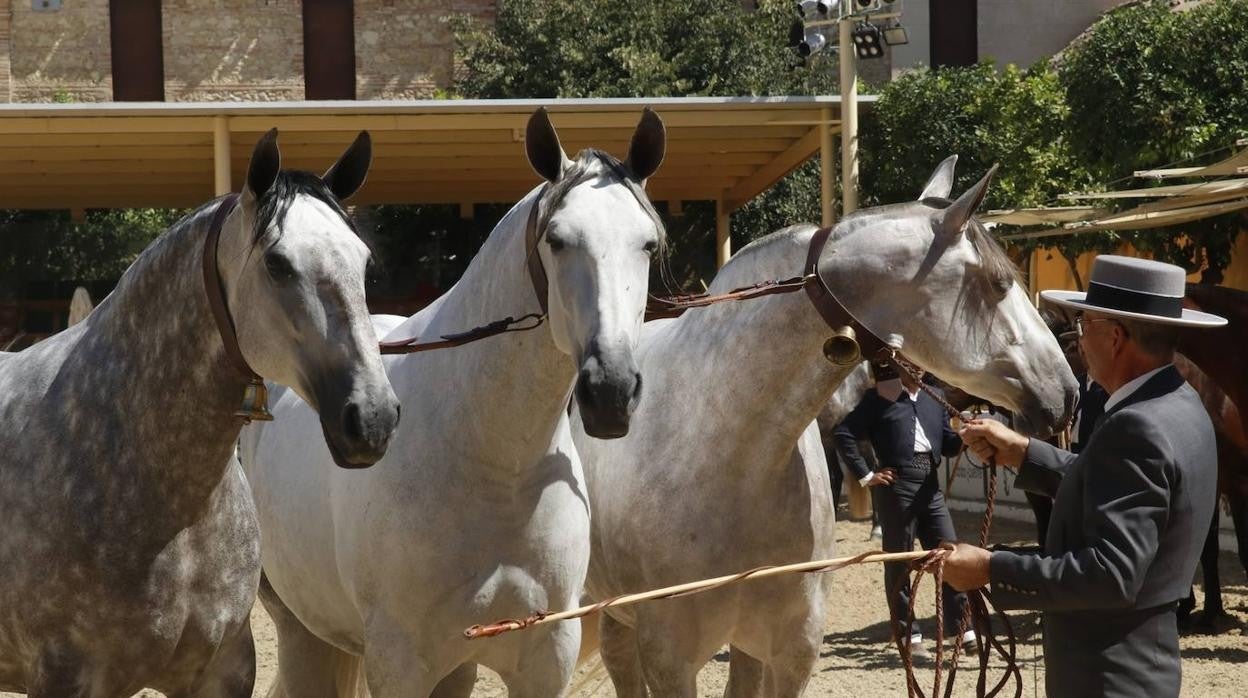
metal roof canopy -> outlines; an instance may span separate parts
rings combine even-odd
[[[523,155],[524,127],[534,108],[546,106],[569,155],[591,145],[623,157],[643,106],[652,106],[668,127],[667,157],[647,188],[655,201],[715,200],[724,212],[738,208],[821,150],[821,128],[840,131],[840,97],[794,97],[285,102],[259,103],[0,104],[0,209],[57,208],[191,207],[240,186],[253,145],[263,132],[278,127],[284,167],[323,172],[360,130],[369,130],[374,140],[374,161],[367,183],[352,203],[377,204],[514,202],[539,182]],[[873,98],[859,97],[866,109]]]

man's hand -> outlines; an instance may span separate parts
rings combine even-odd
[[[967,544],[958,543],[953,546],[953,551],[945,560],[943,570],[943,581],[956,590],[961,592],[982,587],[990,582],[990,563],[991,554],[988,550]]]
[[[869,487],[882,486],[891,486],[894,482],[896,478],[896,474],[894,468],[884,468],[873,473],[871,479],[865,484]]]
[[[1023,462],[1029,438],[1009,429],[999,422],[986,419],[976,419],[968,422],[958,433],[969,450],[986,463],[994,457],[997,465],[1017,468]]]

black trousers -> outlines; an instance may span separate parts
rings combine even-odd
[[[913,463],[895,468],[897,477],[891,486],[878,486],[873,488],[883,536],[883,549],[887,552],[907,552],[912,550],[916,535],[924,549],[931,549],[942,541],[957,541],[957,536],[939,484],[937,468],[930,454],[916,454]],[[902,621],[907,617],[910,593],[905,579],[908,565],[904,563],[885,563],[884,568],[885,588],[893,620]],[[966,596],[945,585],[943,589],[943,612],[946,637],[957,631],[966,605]]]

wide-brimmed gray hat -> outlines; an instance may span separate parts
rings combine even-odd
[[[1059,305],[1079,310],[1088,310],[1121,318],[1190,327],[1217,327],[1227,324],[1227,320],[1219,316],[1183,307],[1182,303],[1185,293],[1186,273],[1181,267],[1152,260],[1113,255],[1100,255],[1094,261],[1087,292],[1056,290],[1042,291],[1041,298]]]

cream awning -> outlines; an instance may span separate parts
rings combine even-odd
[[[267,129],[277,126],[285,167],[322,171],[362,129],[372,132],[376,158],[367,183],[354,203],[444,203],[513,202],[539,181],[524,158],[523,126],[536,106],[546,106],[569,154],[592,144],[622,157],[643,106],[653,106],[668,124],[667,160],[648,186],[654,200],[718,200],[727,212],[741,206],[820,151],[820,129],[840,131],[839,97],[796,97],[754,98],[499,100],[254,103],[0,104],[0,208],[56,208],[191,207],[240,185],[253,143]],[[869,109],[873,98],[861,97],[862,108]]]

